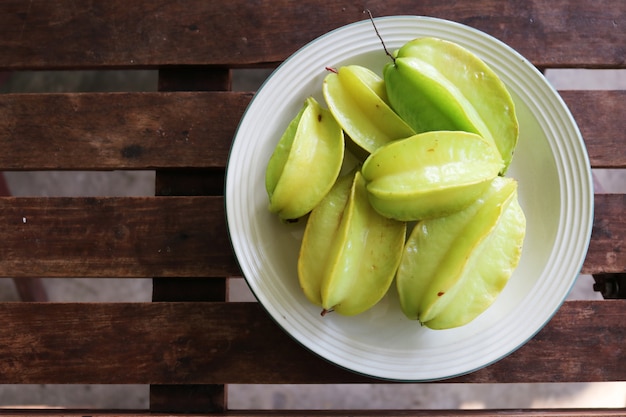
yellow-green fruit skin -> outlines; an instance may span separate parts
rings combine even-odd
[[[418,133],[433,130],[463,130],[479,134],[496,145],[504,161],[503,174],[508,169],[518,140],[519,128],[514,102],[506,86],[493,70],[482,60],[468,50],[455,43],[436,38],[426,37],[409,41],[397,51],[395,61],[386,65],[383,72],[389,101],[393,109]]]
[[[402,221],[413,221],[428,218],[444,216],[465,208],[483,193],[502,168],[502,160],[495,146],[475,134],[462,131],[435,131],[418,134],[408,138],[391,142],[380,148],[366,159],[362,167],[362,173],[367,182],[367,187],[370,203],[382,215]]]
[[[322,306],[321,290],[327,267],[333,261],[332,257],[336,254],[330,248],[331,243],[346,240],[347,227],[341,227],[344,212],[351,194],[354,174],[341,176],[326,196],[311,213],[307,221],[298,259],[298,274],[300,285],[307,299],[317,305]]]
[[[298,261],[298,277],[305,295],[309,301],[321,307],[324,312],[333,311],[341,315],[352,316],[366,311],[379,302],[388,291],[392,283],[399,263],[406,234],[406,224],[382,216],[372,209],[368,201],[365,183],[359,171],[340,178],[325,198],[312,212],[307,222]]]
[[[344,136],[343,131],[330,112],[319,105],[315,99],[309,97],[299,112],[284,132],[268,162],[265,175],[265,184],[269,199],[269,210],[285,220],[296,219],[308,214],[322,199],[332,187],[338,176],[343,162],[344,152]]]
[[[339,68],[336,73],[332,72],[325,77],[322,86],[323,95],[330,111],[352,141],[367,153],[371,153],[379,147],[392,140],[409,137],[416,133],[388,106],[385,84],[382,78],[367,68],[357,65],[347,65]]]
[[[497,176],[483,195],[467,208],[450,216],[418,222],[408,237],[397,273],[396,284],[402,310],[408,318],[420,321],[423,325],[433,329],[446,329],[458,327],[469,323],[488,308],[502,291],[520,260],[526,228],[526,219],[518,201],[516,180]]]

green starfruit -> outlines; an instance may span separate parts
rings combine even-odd
[[[377,303],[387,292],[393,280],[402,253],[406,232],[406,224],[382,216],[372,209],[368,201],[365,183],[359,171],[339,178],[334,187],[312,212],[307,222],[298,260],[298,275],[300,284],[308,300],[322,308],[323,314],[329,311],[334,311],[343,315],[354,315],[366,311]]]
[[[285,220],[296,219],[306,215],[319,203],[332,187],[339,174],[343,162],[344,150],[344,138],[343,131],[329,111],[321,107],[316,100],[309,97],[295,118],[292,120],[277,144],[267,166],[265,176],[265,185],[270,201],[269,210]]]
[[[407,240],[396,278],[396,284],[403,312],[409,319],[418,320],[428,328],[439,329],[453,328],[467,324],[488,308],[504,288],[520,259],[525,234],[526,220],[517,198],[517,182],[512,178],[496,177],[491,183],[487,191],[466,209],[449,216],[421,221],[416,224]]]
[[[389,101],[392,107],[417,133],[436,130],[462,130],[478,134],[496,145],[504,162],[502,173],[506,172],[511,160],[518,140],[519,128],[513,100],[506,86],[494,71],[481,59],[458,44],[436,38],[426,37],[409,41],[396,52],[394,61],[386,65],[383,73]]]
[[[388,106],[385,85],[383,79],[367,68],[357,65],[348,65],[328,74],[325,78],[322,85],[323,95],[330,111],[352,141],[366,153],[370,153],[389,141],[411,136],[416,133]]]
[[[366,181],[370,203],[381,214],[402,221],[411,221],[447,215],[464,208],[470,204],[486,190],[492,180],[502,168],[502,160],[495,146],[476,134],[460,131],[434,131],[415,135],[410,138],[394,141],[380,148],[368,157],[361,168]]]

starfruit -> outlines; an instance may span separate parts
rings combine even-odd
[[[366,311],[377,303],[387,292],[393,280],[401,256],[406,234],[406,224],[382,216],[372,209],[368,201],[365,183],[359,171],[339,177],[333,188],[309,216],[305,230],[298,260],[298,274],[300,285],[309,301],[321,307],[323,313],[334,311],[343,315],[354,315]]]
[[[453,328],[467,324],[488,308],[504,288],[520,259],[526,227],[526,220],[518,201],[516,180],[497,176],[491,183],[486,192],[467,208],[450,216],[421,221],[416,224],[407,240],[401,262],[397,271],[396,284],[402,310],[408,318],[419,321],[428,328],[439,329]]]
[[[377,211],[385,216],[404,221],[411,221],[447,215],[464,208],[470,204],[486,190],[492,180],[502,168],[502,160],[495,146],[476,134],[462,131],[434,131],[415,135],[409,138],[395,141],[380,148],[368,157],[362,167],[362,172],[367,184],[367,189],[370,202]]]
[[[409,41],[396,52],[395,60],[386,65],[383,72],[389,101],[393,109],[418,133],[435,130],[462,130],[478,134],[496,145],[504,162],[502,173],[506,173],[518,140],[519,128],[513,100],[505,85],[495,72],[481,59],[458,44],[436,38],[426,37]]]
[[[290,123],[277,144],[266,168],[265,183],[270,202],[269,210],[285,220],[296,219],[308,214],[323,198],[332,187],[338,176],[342,165],[344,153],[344,136],[343,131],[329,111],[321,107],[315,99],[310,97],[305,102],[297,115]]]
[[[416,133],[390,108],[387,102],[387,97],[384,80],[368,68],[357,65],[348,65],[328,74],[325,78],[322,85],[323,95],[330,111],[352,141],[368,154],[391,140],[409,137]]]

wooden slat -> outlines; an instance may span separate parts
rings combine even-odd
[[[615,115],[625,114],[626,100],[626,91],[622,90],[615,91],[561,91],[561,95],[571,111],[573,116],[577,123],[584,139],[592,166],[598,168],[626,168],[626,120]]]
[[[592,236],[586,260],[583,266],[583,273],[594,274],[626,272],[626,194],[601,194],[595,196],[595,209]]]
[[[38,277],[31,278],[13,279],[14,284],[21,301],[48,301],[48,298],[46,290],[42,282]],[[11,194],[4,175],[0,172],[0,196],[10,196]]]
[[[171,168],[188,167],[224,167],[233,136],[243,112],[251,97],[249,93],[164,93],[39,94],[0,95],[0,170],[69,169],[86,170]]]
[[[26,198],[0,197],[0,231],[3,237],[3,244],[0,248],[0,277],[7,277],[218,277],[239,275],[240,271],[230,247],[225,220],[223,197],[175,197],[55,198]],[[583,269],[584,273],[618,273],[626,270],[626,258],[621,244],[626,240],[626,195],[596,195],[594,228],[588,254]]]
[[[233,135],[252,94],[214,92],[133,94],[0,95],[0,170],[70,170],[157,169],[159,193],[177,197],[135,198],[0,198],[0,230],[4,239],[0,252],[0,276],[157,277],[154,303],[0,303],[0,383],[121,383],[151,384],[151,411],[182,413],[187,396],[195,392],[199,396],[189,402],[189,410],[222,411],[225,399],[224,383],[298,383],[377,382],[335,367],[302,348],[279,328],[257,303],[227,303],[207,296],[205,282],[223,289],[223,277],[240,273],[230,248],[225,224],[221,181]],[[214,81],[205,70],[223,75],[216,83],[228,82],[227,67],[274,66],[313,38],[342,25],[365,19],[361,3],[348,4],[337,0],[294,2],[286,0],[233,0],[228,2],[147,0],[127,1],[7,0],[0,3],[0,70],[159,68],[161,89],[193,90],[208,88]],[[438,0],[369,2],[373,15],[424,14],[455,20],[483,30],[512,45],[539,67],[626,68],[626,3],[620,1],[544,0],[481,0],[451,4]],[[566,302],[544,330],[505,360],[450,382],[582,382],[626,380],[626,351],[620,348],[626,335],[626,300]],[[593,167],[626,168],[625,122],[613,115],[626,113],[625,92],[563,92],[583,133]],[[593,234],[583,273],[623,272],[626,268],[622,242],[626,241],[626,195],[597,196]],[[624,410],[570,410],[420,411],[388,411],[387,415],[511,415],[559,416],[621,415]],[[281,415],[382,415],[381,411],[313,411],[282,411]],[[39,415],[152,415],[147,412],[45,411]],[[273,415],[277,412],[227,412],[231,416]],[[0,411],[0,415],[30,415],[33,411]],[[189,84],[181,83],[182,72],[194,73]],[[176,284],[187,281],[183,290]]]
[[[349,4],[338,0],[322,0],[294,3],[288,0],[210,2],[198,0],[184,2],[107,0],[84,2],[35,0],[27,2],[20,0],[2,1],[0,11],[0,69],[99,67],[139,67],[169,65],[253,65],[266,62],[280,62],[307,42],[335,28],[365,19],[362,3]],[[606,0],[590,2],[561,0],[520,2],[516,0],[487,0],[458,3],[453,7],[438,0],[413,1],[405,0],[392,0],[369,5],[375,16],[398,15],[427,15],[459,21],[489,33],[510,44],[539,66],[605,66],[624,67],[626,36],[623,26],[626,22],[626,5],[621,1]]]
[[[15,277],[56,277],[60,276],[81,277],[209,277],[229,276],[239,271],[231,251],[224,219],[223,197],[105,198],[25,198],[5,197],[0,200],[0,227],[3,243],[0,247],[0,276]]]
[[[18,94],[0,95],[0,170],[95,169],[224,168],[236,128],[252,96],[248,93],[204,92],[161,92],[157,93],[138,93]],[[566,91],[563,96],[579,125],[586,142],[592,167],[626,167],[626,121],[613,115],[626,113],[626,91]],[[54,114],[53,124],[49,117]]]
[[[203,384],[226,383],[307,383],[372,382],[376,381],[334,366],[303,348],[274,323],[257,303],[167,303],[2,303],[0,307],[0,383],[37,384],[42,383]],[[626,379],[626,367],[618,366],[626,360],[626,351],[620,348],[626,335],[626,321],[620,319],[626,310],[626,300],[566,302],[547,326],[533,339],[508,357],[488,367],[448,382],[569,382],[616,381]],[[537,372],[537,363],[541,364],[542,372]]]

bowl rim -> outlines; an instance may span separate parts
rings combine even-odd
[[[250,269],[241,263],[238,237],[233,232],[232,194],[232,190],[235,185],[231,169],[231,162],[234,156],[241,129],[249,113],[261,95],[260,94],[266,86],[283,68],[288,67],[294,58],[313,45],[353,28],[371,24],[368,18],[339,27],[324,34],[305,44],[279,65],[263,83],[248,105],[241,118],[233,139],[226,166],[224,203],[229,240],[248,287],[272,319],[297,342],[323,359],[339,367],[355,373],[383,380],[413,382],[435,381],[467,374],[491,365],[509,355],[532,339],[554,316],[571,291],[576,280],[577,273],[571,278],[567,289],[549,316],[545,317],[542,324],[538,327],[521,342],[515,342],[516,346],[507,348],[505,352],[479,365],[453,374],[442,376],[412,378],[396,377],[389,375],[368,372],[333,360],[293,333],[283,319],[264,302],[264,296],[249,278]],[[585,202],[589,215],[584,220],[588,221],[581,234],[586,238],[577,245],[580,258],[574,268],[579,273],[585,259],[590,240],[593,221],[593,184],[588,155],[578,127],[566,104],[556,90],[546,80],[544,87],[550,90],[555,104],[572,123],[569,127],[574,138],[581,147],[576,149],[583,160],[582,164],[587,168],[584,181],[589,193],[589,200]],[[537,69],[515,50],[496,38],[475,28],[456,22],[444,19],[426,16],[399,15],[373,18],[377,25],[405,20],[416,22],[433,22],[463,31],[479,35],[516,57],[531,71],[543,79],[543,75]]]

